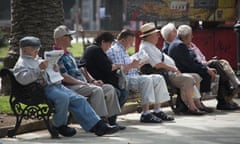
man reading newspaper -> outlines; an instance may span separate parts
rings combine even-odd
[[[44,54],[44,58],[48,61],[48,66],[45,71],[46,71],[47,75],[46,80],[48,83],[49,84],[55,83],[59,81],[63,80],[63,78],[59,72],[54,70],[54,68],[57,64],[58,61],[64,53],[64,51],[62,50],[54,50],[50,51],[46,51]]]

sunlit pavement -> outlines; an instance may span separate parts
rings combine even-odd
[[[40,131],[18,135],[14,138],[4,138],[0,139],[0,143],[7,144],[38,144],[49,143],[53,144],[55,143],[59,144],[64,143],[80,143],[87,144],[85,143],[98,144],[100,143],[105,144],[159,144],[227,144],[240,144],[240,111],[217,111],[217,110],[213,113],[202,116],[175,116],[175,122],[158,124],[144,124],[139,122],[140,114],[138,113],[133,113],[125,115],[119,116],[119,123],[123,125],[127,126],[127,129],[114,134],[101,137],[95,136],[94,134],[85,132],[77,125],[70,125],[76,128],[78,132],[75,136],[70,138],[62,137],[59,139],[51,139],[49,134],[47,130]],[[217,101],[213,100],[203,101],[208,106],[215,107]],[[172,114],[170,107],[162,109],[170,114]],[[236,99],[237,102],[240,103],[240,99]]]

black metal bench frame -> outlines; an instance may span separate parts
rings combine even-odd
[[[8,138],[9,137],[13,137],[16,135],[17,131],[20,126],[23,119],[27,120],[31,119],[36,120],[43,120],[52,138],[58,138],[58,132],[54,129],[53,129],[51,124],[50,123],[50,118],[54,112],[54,107],[52,103],[48,100],[44,94],[44,92],[43,88],[40,84],[36,83],[35,82],[27,85],[22,85],[16,81],[16,80],[11,70],[10,70],[6,68],[2,68],[0,72],[0,76],[4,79],[10,80],[10,90],[11,88],[9,102],[14,115],[16,116],[16,121],[15,126],[13,129],[9,129],[7,133]]]

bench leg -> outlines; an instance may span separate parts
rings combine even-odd
[[[176,100],[173,98],[173,94],[170,94],[170,99],[169,103],[171,107],[171,108],[175,114],[180,114],[180,113],[188,110],[188,108],[182,100],[180,94],[178,94]]]
[[[15,127],[13,129],[9,129],[7,133],[7,136],[11,138],[15,136],[18,129],[22,121],[23,117],[21,115],[21,117],[18,115],[16,115],[16,120]]]

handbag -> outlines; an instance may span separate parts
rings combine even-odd
[[[121,67],[115,72],[117,73],[118,81],[118,85],[120,89],[127,89],[128,87],[128,82],[125,74],[123,70],[123,67]]]

